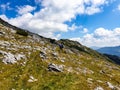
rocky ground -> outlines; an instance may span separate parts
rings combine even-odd
[[[26,31],[18,32],[18,28],[13,27],[6,23],[1,22],[0,27],[0,78],[0,90],[120,90],[120,66],[115,64],[111,62],[110,61],[109,59],[93,50],[82,45],[77,42],[68,40],[63,40],[63,39],[58,41],[40,36]],[[64,49],[60,49],[58,44],[60,44],[61,42],[64,45]]]

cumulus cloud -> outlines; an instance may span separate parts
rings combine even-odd
[[[36,4],[40,4],[42,0],[35,0],[35,2]]]
[[[74,24],[76,23],[72,24],[72,25],[68,27],[68,30],[74,31],[76,30],[80,30],[84,27],[82,26],[78,26]]]
[[[120,5],[118,5],[117,9],[120,10]]]
[[[83,33],[87,33],[88,31],[88,29],[87,28],[83,28]]]
[[[34,9],[35,11],[35,7],[33,7],[29,5],[24,5],[26,6],[22,6],[18,7],[18,11],[17,9],[18,14],[20,14],[20,15],[28,13],[33,11]]]
[[[70,40],[76,41],[80,42],[81,40],[82,39],[78,37],[76,38],[70,38]]]
[[[82,38],[77,37],[79,38],[74,38],[72,39],[78,41],[83,44],[91,47],[92,46],[104,47],[105,46],[116,46],[120,45],[120,28],[116,28],[112,30],[110,30],[102,28],[97,28],[99,29],[96,29],[93,33],[84,35]]]
[[[91,15],[95,13],[101,12],[102,8],[101,9],[101,5],[107,4],[109,2],[106,0],[85,0],[85,1],[88,6],[89,7],[86,7],[85,13],[89,15]]]
[[[95,13],[101,12],[101,9],[97,7],[93,6],[91,7],[87,7],[85,11],[85,13],[88,13],[86,14],[91,15]]]
[[[76,18],[76,15],[85,14],[91,15],[97,13],[101,12],[102,11],[101,7],[106,4],[109,0],[68,0],[70,1],[66,0],[35,0],[36,4],[37,3],[41,5],[39,6],[43,8],[36,12],[34,11],[34,14],[31,13],[34,9],[35,11],[35,7],[28,5],[20,7],[18,7],[18,11],[17,9],[19,15],[17,17],[8,19],[6,18],[8,22],[16,26],[21,27],[23,28],[39,34],[42,35],[46,36],[47,37],[56,38],[58,37],[53,35],[56,35],[53,33],[58,32],[66,32],[70,30],[74,30],[78,28],[78,26],[74,25],[70,26],[67,24],[64,23],[67,21],[71,21],[71,20]],[[86,29],[85,32],[87,31]]]
[[[7,19],[6,15],[0,15],[0,19],[1,18],[6,21],[8,21],[8,17]]]
[[[3,13],[7,10],[11,10],[13,8],[10,7],[10,3],[9,2],[5,4],[1,4],[0,6],[0,10],[1,9]]]
[[[92,5],[99,6],[106,3],[107,5],[108,1],[109,0],[89,0],[94,4]]]

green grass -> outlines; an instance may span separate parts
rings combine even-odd
[[[12,34],[9,30],[2,28],[4,27],[0,26],[1,30],[5,29],[3,30],[6,32],[7,37],[0,36],[0,41],[6,41],[14,44],[18,47],[14,47],[12,44],[6,48],[7,47],[2,48],[0,46],[0,50],[14,54],[18,54],[23,53],[26,57],[26,59],[22,59],[16,63],[14,64],[7,64],[7,65],[2,62],[3,57],[4,58],[2,54],[0,54],[0,90],[10,90],[14,89],[19,90],[23,89],[26,90],[94,90],[97,86],[101,86],[102,87],[106,90],[110,90],[110,89],[106,84],[106,82],[110,82],[114,85],[120,85],[120,70],[120,66],[118,66],[110,62],[108,62],[106,58],[100,54],[88,48],[83,46],[79,47],[75,45],[75,42],[66,41],[62,41],[63,44],[67,45],[67,49],[66,47],[62,50],[60,50],[58,46],[54,44],[54,40],[53,40],[49,42],[49,39],[47,42],[44,38],[43,41],[46,43],[43,45],[39,43],[41,42],[34,41],[32,37],[28,35],[27,37],[23,35],[16,34],[16,33]],[[48,65],[49,63],[53,63],[59,65],[63,65],[65,66],[63,72],[52,72],[48,71]],[[47,53],[46,55],[47,59],[43,60],[40,56],[40,51],[43,51],[43,49],[49,47],[45,52]],[[29,82],[27,81],[31,78],[29,77],[32,76],[38,81],[33,82]],[[85,67],[89,72],[91,70],[95,73],[83,73]],[[57,59],[56,60],[52,54],[53,52],[58,53]],[[105,64],[110,64],[111,67],[115,67],[119,68],[119,69],[111,69]],[[93,79],[91,84],[87,82],[88,77]],[[101,74],[99,70],[105,70],[106,74]],[[31,46],[31,49],[27,48],[22,48],[22,46]],[[72,67],[72,72],[68,72],[68,68]],[[16,50],[10,50],[7,48],[16,48]],[[72,53],[67,52],[68,49],[71,49]],[[37,47],[41,50],[37,50],[33,48]],[[61,59],[64,59],[65,62],[62,62]],[[32,43],[31,41],[28,43],[29,40],[33,40],[33,41]],[[26,63],[27,64],[23,65],[22,65],[25,61]],[[100,80],[102,81],[102,83],[97,81]],[[11,37],[15,37],[12,40]],[[79,50],[77,51],[73,51],[77,49]],[[111,75],[113,76],[111,78],[110,74]]]

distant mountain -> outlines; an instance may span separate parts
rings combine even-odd
[[[116,55],[120,57],[120,46],[115,46],[117,47],[104,47],[96,50],[99,52],[105,54]]]

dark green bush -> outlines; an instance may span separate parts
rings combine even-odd
[[[55,43],[55,39],[50,39],[51,44],[52,43]]]
[[[17,32],[16,33],[23,36],[28,36],[28,32],[23,30],[17,30]]]

